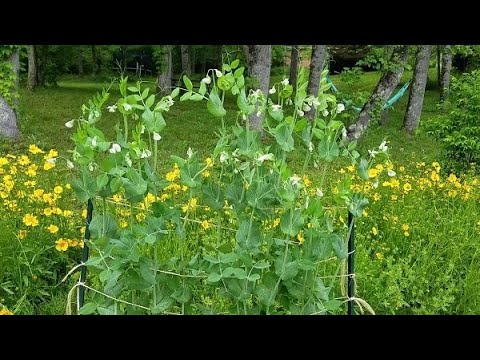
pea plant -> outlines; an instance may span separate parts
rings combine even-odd
[[[244,67],[236,60],[220,69],[210,69],[198,88],[184,75],[184,88],[175,88],[169,95],[159,99],[139,82],[134,86],[128,86],[126,77],[119,80],[121,97],[115,104],[106,106],[110,91],[104,90],[82,107],[82,115],[76,120],[75,147],[70,165],[77,168],[79,176],[71,182],[80,201],[93,200],[95,211],[89,227],[91,256],[86,264],[89,274],[87,283],[76,285],[87,287],[87,300],[79,314],[324,314],[339,312],[346,298],[338,293],[343,264],[347,255],[347,228],[336,225],[334,218],[349,211],[359,217],[368,202],[362,195],[353,193],[352,176],[346,173],[333,192],[327,190],[325,175],[340,158],[349,160],[366,180],[371,162],[361,158],[353,142],[347,142],[343,123],[334,119],[344,108],[328,90],[324,72],[318,96],[307,94],[307,76],[300,70],[296,92],[286,79],[273,85],[268,94],[245,87]],[[209,158],[201,159],[192,148],[184,156],[172,155],[173,169],[164,176],[158,172],[158,152],[168,112],[176,101],[205,101],[210,115],[219,118],[218,141]],[[106,108],[120,116],[115,128],[115,138],[109,139],[97,127]],[[234,98],[238,109],[235,124],[228,127],[224,119],[227,112],[224,106],[226,96]],[[293,166],[288,157],[295,152],[304,156],[303,163]],[[319,176],[315,187],[306,174],[312,168]],[[253,114],[263,119],[259,126],[250,121]],[[314,120],[310,122],[304,114],[314,110]]]

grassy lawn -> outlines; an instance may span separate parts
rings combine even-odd
[[[443,199],[441,194],[433,196],[419,192],[417,197],[404,193],[401,201],[394,203],[385,199],[396,195],[384,189],[383,200],[373,202],[366,217],[359,222],[359,258],[357,268],[360,294],[380,313],[468,313],[480,311],[480,302],[477,295],[478,271],[473,269],[480,263],[472,246],[479,231],[473,215],[478,209],[477,203]],[[20,107],[20,128],[23,135],[21,140],[15,143],[0,142],[0,156],[10,153],[25,154],[30,144],[35,144],[44,149],[56,148],[61,156],[72,150],[71,132],[64,124],[81,113],[81,106],[106,84],[89,79],[63,78],[58,83],[59,87],[38,89],[32,93],[22,89]],[[429,174],[419,172],[417,164],[424,162],[426,168],[440,159],[442,149],[440,144],[426,134],[421,126],[416,136],[407,136],[402,129],[403,118],[408,99],[408,92],[389,110],[389,121],[386,125],[373,124],[359,144],[360,151],[364,153],[369,149],[376,148],[386,138],[389,142],[391,158],[396,167],[404,166],[411,175],[400,178],[403,184],[409,182],[413,184]],[[208,156],[216,144],[215,130],[220,122],[208,114],[205,103],[189,102],[177,102],[165,116],[167,126],[162,133],[158,164],[165,173],[172,167],[171,154],[184,155],[189,146],[203,158]],[[443,116],[437,108],[439,93],[436,87],[435,69],[430,69],[429,77],[421,123],[434,121],[436,117]],[[341,76],[333,75],[332,80],[341,92],[372,91],[379,77],[377,72],[370,72],[362,75],[361,80],[350,86],[343,82]],[[36,308],[22,311],[36,313],[62,313],[64,309],[64,296],[68,289],[66,285],[51,301]],[[113,135],[114,115],[105,111],[101,129],[108,135]],[[225,107],[227,111],[226,124],[234,124],[236,104],[228,98]],[[440,280],[436,281],[435,269],[450,269],[443,288]],[[329,184],[334,184],[338,178],[338,171],[342,167],[341,163],[327,174]],[[0,235],[0,251],[6,251],[9,237]],[[408,236],[398,230],[403,223],[414,229]],[[107,104],[113,104],[119,96],[118,89],[114,89]],[[61,171],[55,182],[66,182],[67,171]],[[314,182],[320,176],[314,168],[307,173]],[[411,71],[406,71],[400,85],[411,78]],[[422,278],[417,278],[410,270],[419,265],[418,272]],[[290,160],[295,168],[297,155],[293,154]],[[272,82],[281,80],[282,76],[273,76]],[[380,231],[379,235],[371,233],[373,227]],[[392,226],[387,219],[398,218]],[[149,79],[147,85],[152,85],[155,79]],[[414,291],[407,299],[407,291]],[[0,288],[0,304],[3,295]],[[465,256],[462,251],[471,251]]]

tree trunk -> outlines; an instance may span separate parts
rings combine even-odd
[[[172,46],[168,45],[164,45],[162,51],[161,60],[160,73],[157,81],[157,85],[162,96],[168,95],[171,91],[172,83]]]
[[[223,60],[222,51],[223,46],[222,45],[218,45],[216,49],[217,67],[218,69],[222,70]]]
[[[83,76],[84,74],[83,59],[83,55],[81,51],[79,52],[78,61],[78,72],[79,76]]]
[[[441,82],[440,87],[441,91],[440,96],[440,101],[444,101],[448,98],[450,81],[450,75],[452,63],[452,56],[451,49],[450,45],[445,45],[443,49],[441,76]]]
[[[28,74],[27,89],[29,90],[33,90],[37,85],[37,73],[36,60],[35,49],[35,45],[31,45],[29,46],[28,47]]]
[[[312,95],[316,97],[318,96],[321,76],[326,55],[326,45],[312,45],[312,54],[310,66],[310,73],[308,86],[307,91],[307,95]],[[310,121],[313,121],[315,114],[315,109],[313,108],[306,114]]]
[[[412,81],[410,91],[407,108],[404,121],[404,127],[407,132],[412,133],[418,128],[420,117],[422,112],[424,97],[428,74],[431,45],[419,45],[417,50],[415,67]]]
[[[441,52],[440,45],[438,45],[436,46],[437,56],[437,82],[439,89],[441,85]]]
[[[93,45],[91,46],[92,56],[92,75],[95,76],[97,75],[99,69],[98,68],[98,60],[97,53],[95,45]]]
[[[48,59],[48,57],[49,45],[38,45],[36,48],[37,55],[37,59],[40,60],[37,64],[38,85],[43,86],[45,85],[46,79],[46,66]]]
[[[2,136],[13,139],[17,138],[20,134],[19,129],[18,131],[17,124],[16,115],[14,111],[5,101],[1,95],[0,98],[0,136]]]
[[[395,66],[391,66],[389,70],[383,73],[372,94],[369,99],[363,107],[356,122],[348,127],[347,136],[351,140],[360,138],[367,129],[371,118],[374,112],[382,108],[398,84],[403,74],[406,61],[408,57],[408,45],[402,45],[395,48],[392,54],[392,57],[389,62],[393,62]]]
[[[183,73],[187,75],[187,76],[191,76],[192,72],[191,53],[191,46],[189,45],[181,45],[181,55],[182,69]]]
[[[270,78],[272,45],[248,45],[248,51],[249,67],[251,71],[251,76],[257,79],[259,84],[259,88],[267,99],[268,95]],[[258,130],[262,130],[262,122],[263,116],[257,116],[256,110],[250,117],[250,125],[252,129]]]
[[[200,72],[202,75],[203,77],[206,73],[207,55],[205,49],[203,52],[202,50],[202,54],[201,67]]]
[[[289,83],[294,87],[292,88],[296,89],[296,85],[298,72],[299,60],[299,54],[298,50],[297,45],[292,45],[290,61],[290,66]]]

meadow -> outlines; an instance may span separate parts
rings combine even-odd
[[[346,162],[340,161],[328,170],[324,178],[320,170],[310,166],[305,172],[304,187],[313,189],[321,183],[327,197],[335,195],[345,173],[352,175],[351,189],[368,197],[369,203],[356,223],[356,285],[358,295],[367,302],[377,314],[474,314],[480,311],[478,240],[480,223],[477,217],[480,198],[479,178],[472,173],[453,173],[445,170],[442,161],[442,145],[426,133],[425,127],[448,115],[446,110],[437,106],[439,94],[436,84],[435,69],[431,69],[419,131],[413,137],[404,133],[401,126],[409,93],[402,97],[388,113],[386,124],[374,124],[358,145],[358,152],[365,153],[387,140],[390,160],[378,163],[368,171],[369,180],[361,181],[356,169]],[[4,308],[0,311],[18,314],[63,314],[68,293],[78,277],[78,273],[61,282],[74,263],[80,262],[85,218],[85,205],[73,195],[71,184],[73,171],[65,164],[73,149],[72,134],[64,124],[80,115],[82,106],[108,82],[65,77],[61,80],[58,87],[40,88],[32,92],[22,90],[20,96],[20,128],[23,137],[15,143],[0,142],[0,225],[3,230],[0,234],[0,303]],[[203,103],[191,102],[178,102],[170,109],[157,154],[159,172],[174,182],[178,177],[170,154],[187,154],[189,148],[194,150],[199,159],[207,159],[218,141],[215,134],[220,121],[212,117]],[[339,89],[346,94],[372,90],[379,76],[377,72],[367,72],[353,83],[338,75],[330,77]],[[114,114],[106,113],[98,127],[107,136],[114,136]],[[226,96],[224,106],[227,111],[224,124],[231,127],[235,122],[235,100]],[[304,153],[299,150],[289,154],[287,162],[296,172],[301,173]],[[203,213],[198,215],[197,233],[209,238],[210,217]],[[141,212],[118,210],[126,227],[133,215],[142,217]],[[347,212],[335,213],[334,224],[339,227],[345,226]],[[118,89],[112,88],[109,104],[121,97]],[[353,116],[346,112],[339,118],[347,123]],[[344,304],[333,313],[346,313]],[[400,85],[412,75],[407,70]],[[272,77],[272,83],[282,80],[282,75]],[[213,302],[205,293],[205,304]]]

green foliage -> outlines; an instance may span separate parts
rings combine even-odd
[[[13,54],[21,49],[21,46],[15,45],[0,45],[0,94],[11,107],[15,106],[15,101],[19,96],[16,88],[15,90],[15,85],[18,80],[13,68],[12,64],[9,60],[12,55]]]
[[[165,124],[163,118],[174,104],[178,90],[158,100],[138,83],[127,87],[127,78],[120,79],[121,98],[114,104],[124,123],[115,125],[115,136],[109,139],[98,129],[109,93],[105,90],[83,106],[73,138],[75,145],[73,158],[82,175],[71,184],[81,200],[95,200],[96,215],[90,224],[92,255],[88,265],[99,293],[92,295],[80,313],[201,313],[210,312],[256,314],[298,314],[335,312],[341,303],[325,305],[333,297],[335,284],[323,285],[321,274],[334,270],[333,263],[325,263],[325,259],[344,261],[346,254],[344,229],[332,227],[320,190],[313,189],[305,173],[310,163],[326,169],[341,158],[355,164],[359,159],[354,144],[348,144],[341,135],[345,132],[342,122],[336,121],[337,107],[334,95],[322,93],[329,87],[322,87],[317,98],[306,95],[306,77],[303,70],[299,74],[297,91],[294,95],[288,82],[282,81],[274,84],[280,97],[266,99],[259,90],[246,92],[243,69],[237,59],[222,66],[222,70],[209,70],[204,80],[212,83],[209,91],[202,85],[196,92],[189,77],[182,77],[186,91],[178,101],[206,100],[207,111],[221,121],[217,145],[209,157],[203,162],[190,147],[186,157],[171,155],[177,166],[162,180],[157,171],[158,147]],[[347,179],[330,209],[351,207],[359,215],[365,202],[360,195],[354,196]],[[227,113],[224,103],[226,94],[237,97],[239,121],[228,129],[223,118]],[[287,153],[302,151],[304,155],[301,177],[293,173],[287,161]],[[263,114],[262,130],[266,138],[262,140],[260,131],[250,129],[249,118],[252,113]],[[117,216],[118,210],[107,202],[125,199],[121,206],[128,208],[131,215],[129,221]],[[224,305],[216,310],[201,298],[214,293],[215,302]],[[316,115],[313,122],[308,122],[302,110],[312,106]],[[200,221],[205,203],[214,209],[206,219]],[[154,118],[162,118],[162,126],[154,126]],[[293,109],[282,106],[288,100],[293,103]],[[172,198],[171,189],[178,189]],[[315,202],[315,211],[309,204]],[[182,188],[183,196],[177,194]]]
[[[429,124],[429,132],[439,139],[445,146],[445,157],[449,161],[448,166],[452,169],[457,169],[465,170],[480,162],[480,124],[478,120],[478,114],[480,110],[480,94],[478,90],[480,86],[480,70],[475,70],[470,73],[465,73],[459,78],[452,77],[450,95],[452,104],[452,108],[448,116],[439,117],[436,121]]]

